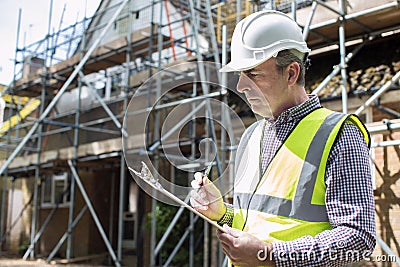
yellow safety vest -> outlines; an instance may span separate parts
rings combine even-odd
[[[325,202],[326,187],[325,182],[325,173],[328,156],[336,139],[340,134],[341,129],[346,121],[355,124],[360,130],[369,146],[370,140],[369,134],[362,122],[354,115],[339,113],[323,108],[318,108],[302,119],[281,146],[272,160],[267,169],[260,179],[260,153],[263,123],[259,122],[253,129],[251,134],[247,133],[249,145],[242,140],[238,150],[236,170],[234,205],[235,213],[233,221],[233,227],[249,233],[266,242],[273,242],[277,240],[286,241],[293,240],[302,236],[309,235],[314,236],[323,231],[331,228],[326,211]]]

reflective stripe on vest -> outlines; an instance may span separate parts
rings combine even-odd
[[[306,234],[314,235],[330,227],[325,206],[325,174],[326,164],[329,154],[342,126],[347,119],[358,127],[369,144],[369,135],[362,123],[356,117],[334,112],[326,109],[321,108],[312,112],[300,121],[273,158],[261,180],[259,180],[259,164],[260,146],[255,144],[261,140],[262,125],[258,125],[250,136],[249,143],[246,147],[241,158],[235,183],[235,195],[234,202],[235,210],[234,227],[242,230],[246,217],[246,211],[249,210],[245,232],[249,231],[263,240],[277,239],[284,240],[290,240]],[[292,231],[296,229],[301,231]]]

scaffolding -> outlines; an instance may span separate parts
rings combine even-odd
[[[47,257],[47,263],[53,259],[63,244],[67,242],[65,256],[67,260],[74,257],[73,233],[75,228],[88,209],[114,266],[123,265],[123,251],[126,246],[136,250],[138,266],[158,264],[168,266],[185,241],[189,239],[189,266],[194,266],[196,218],[191,214],[188,227],[167,259],[160,259],[159,255],[168,238],[184,211],[183,207],[178,209],[163,236],[157,241],[156,235],[157,223],[156,219],[157,201],[148,199],[141,190],[137,195],[137,202],[148,203],[137,207],[135,215],[129,214],[126,207],[128,178],[126,164],[127,152],[132,158],[132,162],[139,162],[144,152],[149,154],[156,169],[168,169],[172,180],[175,175],[171,167],[166,167],[164,162],[167,157],[160,148],[177,144],[164,142],[161,133],[166,111],[184,102],[193,104],[186,119],[176,124],[185,128],[184,122],[192,121],[189,133],[180,143],[191,160],[197,158],[198,131],[218,144],[218,154],[212,162],[215,174],[220,174],[233,163],[229,160],[235,152],[235,145],[229,145],[222,130],[216,130],[212,120],[201,123],[195,120],[195,107],[201,103],[208,107],[210,99],[216,99],[228,105],[227,81],[215,71],[221,63],[225,64],[228,51],[227,41],[239,19],[255,11],[270,8],[288,12],[303,28],[303,34],[312,50],[339,49],[339,61],[330,74],[312,91],[319,95],[336,75],[340,75],[340,105],[332,108],[365,116],[366,123],[374,123],[372,107],[386,93],[399,101],[396,90],[400,76],[399,71],[375,91],[364,93],[356,104],[349,104],[349,90],[347,65],[366,44],[389,33],[397,36],[400,31],[399,1],[380,0],[370,4],[360,0],[321,1],[228,1],[196,0],[144,1],[122,0],[118,1],[102,1],[96,14],[55,33],[50,32],[50,21],[47,37],[38,42],[19,49],[18,39],[15,60],[14,81],[0,94],[9,95],[8,116],[10,122],[0,134],[1,142],[0,146],[6,155],[0,170],[3,180],[1,216],[1,241],[6,241],[14,223],[6,222],[6,194],[9,181],[23,177],[33,177],[32,198],[32,220],[29,246],[23,258],[35,258],[39,241],[62,201],[58,202],[42,224],[38,226],[43,174],[64,171],[71,173],[65,192],[69,197],[67,228]],[[90,195],[78,170],[95,170],[100,164],[104,170],[112,170],[109,216],[108,234],[92,202],[96,193]],[[139,90],[143,106],[129,116],[135,117],[152,110],[151,125],[143,132],[131,132],[122,123],[130,100]],[[133,233],[138,244],[144,240],[144,215],[150,209],[152,214],[149,252],[145,252],[142,245],[135,245],[124,239],[127,233],[126,222],[134,220]],[[213,242],[208,223],[202,225],[204,267],[210,263],[221,266],[225,259],[220,250],[211,257],[209,244]],[[389,129],[394,132],[400,129],[400,122],[394,120],[369,127],[371,134]],[[372,144],[375,147],[400,145],[399,139]],[[76,187],[84,199],[80,212],[76,210]],[[28,97],[33,100],[15,104],[15,97]],[[386,252],[395,255],[385,243],[378,242]],[[164,89],[172,84],[176,90],[165,94]],[[75,100],[73,109],[63,95]],[[124,156],[121,135],[127,140]],[[206,158],[197,168],[211,163]],[[213,114],[205,107],[204,113],[209,117]],[[153,98],[161,100],[151,108]],[[357,45],[349,54],[350,43]],[[150,253],[149,259],[144,258],[144,253]],[[218,87],[206,82],[213,80]],[[206,60],[215,64],[202,64]],[[153,77],[152,83],[147,79]],[[114,222],[115,213],[118,220]]]

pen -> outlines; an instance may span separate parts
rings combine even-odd
[[[211,162],[207,168],[204,173],[204,175],[208,177],[208,175],[209,175],[213,165],[213,162]]]
[[[199,177],[200,173],[195,173],[194,178],[194,182],[193,180],[191,184],[192,186],[192,187],[198,191],[202,187],[200,186],[202,185],[198,184],[198,180],[203,178],[203,176]],[[203,174],[204,176],[208,177],[211,171],[213,163],[211,162],[206,169]],[[199,175],[196,175],[197,174]]]

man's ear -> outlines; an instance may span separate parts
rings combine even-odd
[[[298,79],[300,72],[300,66],[297,62],[293,62],[289,64],[287,68],[288,80],[288,85],[291,86],[295,85]]]

